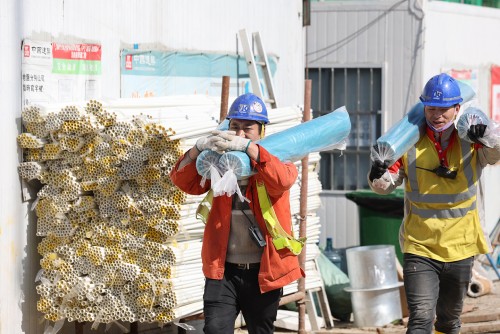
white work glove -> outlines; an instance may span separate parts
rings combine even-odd
[[[211,135],[206,137],[202,137],[198,139],[195,145],[197,150],[201,152],[205,150],[213,150],[217,151],[218,149],[215,144],[219,141],[223,140],[224,139],[216,135]]]
[[[251,140],[240,136],[236,136],[236,131],[218,131],[218,137],[222,139],[222,140],[215,142],[215,144],[219,151],[239,151],[246,152],[247,149],[251,142]]]

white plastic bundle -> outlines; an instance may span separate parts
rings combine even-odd
[[[425,129],[425,121],[424,106],[421,102],[417,102],[406,115],[383,135],[377,139],[376,143],[378,147],[378,152],[372,148],[371,153],[371,160],[388,161],[390,165],[394,164],[408,149],[417,143],[421,135]],[[457,80],[463,100],[460,104],[462,105],[474,98],[475,93],[471,86]]]
[[[459,137],[467,141],[472,142],[467,135],[467,133],[471,125],[482,124],[488,125],[483,137],[478,139],[486,146],[491,147],[497,146],[500,142],[500,125],[490,120],[480,109],[473,107],[468,107],[459,118],[457,122],[457,128]]]

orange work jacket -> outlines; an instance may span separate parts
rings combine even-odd
[[[245,196],[251,201],[249,205],[266,239],[267,244],[264,248],[262,256],[258,280],[262,293],[283,287],[305,275],[303,270],[299,267],[298,258],[285,248],[279,251],[273,246],[272,239],[267,230],[259,203],[257,192],[257,182],[263,182],[266,187],[270,200],[280,224],[287,233],[292,234],[289,193],[290,188],[294,185],[298,174],[295,164],[282,162],[259,145],[259,163],[251,159],[251,164],[256,173],[250,177]],[[231,222],[232,197],[224,196],[218,196],[213,199],[212,208],[208,217],[204,232],[202,248],[202,263],[204,276],[211,279],[223,279],[224,269]],[[200,184],[202,177],[197,173],[195,160],[191,162],[179,171],[178,167],[184,156],[179,159],[170,175],[172,182],[184,192],[194,195],[199,195],[208,191],[211,186],[209,179],[202,188]]]

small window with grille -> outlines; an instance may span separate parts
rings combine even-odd
[[[370,167],[369,153],[371,147],[381,134],[381,116],[382,72],[381,68],[307,68],[306,77],[312,80],[312,89],[311,106],[313,110],[313,118],[329,113],[340,107],[345,105],[351,119],[351,131],[348,138],[346,150],[342,152],[336,150],[321,152],[320,179],[324,190],[352,190],[368,188],[367,174]]]

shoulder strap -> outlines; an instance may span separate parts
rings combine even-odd
[[[206,224],[207,219],[211,209],[213,200],[213,191],[214,190],[210,189],[207,194],[200,203],[196,211],[196,218],[202,220],[203,223]]]
[[[287,248],[295,255],[299,255],[305,243],[306,237],[297,239],[292,235],[290,235],[284,230],[280,224],[273,208],[266,189],[264,183],[260,182],[257,182],[258,199],[266,225],[268,232],[272,236],[274,245],[277,250]]]
[[[306,237],[296,239],[293,235],[293,230],[291,235],[284,230],[279,222],[271,203],[270,199],[264,184],[257,182],[258,199],[266,225],[267,229],[273,240],[273,244],[276,249],[280,250],[286,247],[295,255],[299,255],[306,241]],[[201,219],[205,225],[212,206],[213,198],[213,190],[211,189],[200,203],[196,212],[196,218]]]

